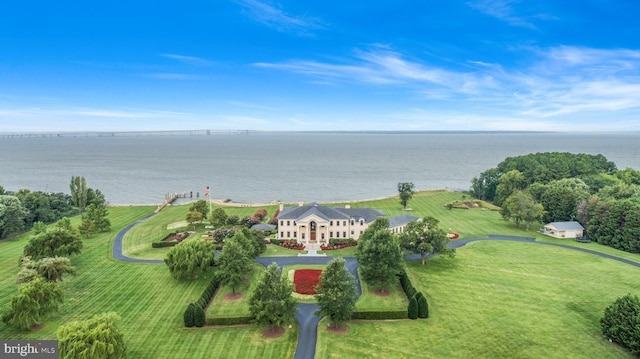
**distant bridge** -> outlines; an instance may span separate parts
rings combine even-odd
[[[126,137],[157,136],[191,136],[214,135],[244,135],[257,132],[250,130],[211,130],[206,129],[202,130],[177,130],[155,131],[90,131],[68,132],[48,132],[16,133],[8,133],[0,134],[0,138],[39,138],[84,137]]]

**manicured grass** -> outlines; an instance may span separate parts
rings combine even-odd
[[[390,357],[483,358],[629,358],[633,357],[601,336],[599,322],[604,309],[618,297],[628,293],[638,294],[637,284],[640,280],[640,269],[590,254],[536,244],[498,241],[472,243],[458,250],[455,259],[435,257],[428,260],[426,268],[421,266],[419,261],[408,262],[408,273],[417,289],[427,296],[430,306],[430,318],[426,320],[406,320],[390,322],[350,322],[350,333],[337,336],[320,329],[316,358],[386,358]]]
[[[61,283],[65,296],[65,301],[58,312],[48,318],[43,329],[33,332],[16,330],[0,322],[0,339],[55,339],[55,332],[60,325],[73,320],[85,320],[96,314],[108,311],[116,311],[122,318],[120,327],[126,341],[130,358],[161,358],[169,356],[180,358],[209,358],[213,357],[236,358],[256,357],[291,358],[295,350],[297,331],[289,329],[282,338],[274,339],[263,339],[261,329],[255,326],[207,329],[183,329],[183,313],[188,303],[196,301],[211,278],[208,273],[193,281],[177,281],[172,278],[166,266],[162,265],[127,263],[111,259],[113,238],[118,231],[149,213],[149,207],[109,207],[113,231],[84,240],[83,253],[70,258],[78,273],[77,277],[69,276]],[[15,276],[19,269],[17,264],[26,241],[25,237],[11,241],[0,241],[0,273],[4,273],[0,280],[0,310],[4,311],[9,305],[10,297],[16,293]],[[74,217],[73,222],[77,224],[79,219]]]
[[[236,293],[241,293],[244,295],[240,298],[235,300],[225,300],[225,295],[233,293],[233,288],[228,285],[224,285],[219,288],[206,313],[208,317],[225,317],[244,316],[249,315],[249,298],[260,277],[265,270],[264,266],[257,263],[255,263],[250,273],[247,274],[246,283],[239,284],[235,289]]]
[[[364,311],[383,310],[406,310],[408,305],[408,301],[400,285],[399,280],[395,281],[393,285],[388,289],[389,295],[385,296],[381,296],[374,293],[377,288],[373,287],[369,285],[361,279],[362,294],[356,302],[356,310]]]
[[[296,256],[300,253],[303,253],[303,251],[300,251],[281,247],[277,245],[271,244],[267,244],[267,248],[264,253],[261,254],[262,257],[277,256]]]

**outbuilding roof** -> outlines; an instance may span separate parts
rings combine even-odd
[[[551,226],[555,228],[557,230],[584,230],[584,228],[581,224],[576,221],[567,221],[563,222],[552,222],[548,224],[547,225],[547,226]]]
[[[407,224],[412,221],[416,221],[421,218],[414,216],[412,216],[407,214],[403,214],[403,215],[394,216],[389,218],[389,226],[390,228],[394,228],[406,225]]]

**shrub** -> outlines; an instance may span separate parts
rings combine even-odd
[[[418,303],[415,296],[413,296],[409,302],[408,309],[408,318],[411,319],[417,319],[419,310],[418,307]]]
[[[243,316],[239,317],[210,317],[206,318],[206,325],[230,325],[247,324],[251,324],[252,318],[249,316]]]
[[[190,303],[186,309],[184,313],[184,326],[187,327],[193,327],[195,324],[195,308],[196,306],[192,303]]]
[[[178,242],[176,241],[171,241],[169,242],[163,241],[159,242],[152,242],[152,248],[159,248],[172,247],[178,244]]]
[[[415,296],[417,292],[415,288],[410,284],[408,285],[410,286],[405,293],[408,299],[410,299]]]
[[[195,307],[194,314],[194,325],[197,327],[202,327],[205,325],[206,321],[206,316],[203,308],[199,306],[193,306]]]
[[[640,355],[640,299],[636,295],[627,294],[626,296],[618,298],[614,303],[605,309],[604,316],[601,320],[602,334],[612,341],[628,349],[635,355]]]
[[[257,219],[260,223],[261,222],[268,216],[268,213],[266,209],[259,209],[253,214],[253,218]]]
[[[427,318],[429,317],[429,313],[428,302],[426,298],[422,293],[423,292],[418,292],[416,295],[418,299],[417,298],[418,304],[418,317],[421,318]]]
[[[399,311],[357,311],[352,314],[352,319],[367,320],[379,320],[402,319],[407,319],[407,311],[401,310]]]

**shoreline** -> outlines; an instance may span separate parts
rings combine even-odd
[[[301,203],[313,203],[313,202],[324,205],[335,203],[345,203],[368,202],[393,198],[398,197],[398,193],[393,195],[383,196],[379,197],[364,199],[333,201],[314,201],[310,202],[298,201],[281,201],[275,200],[269,203],[254,203],[234,202],[232,201],[212,199],[211,202],[217,205],[232,207],[254,207],[277,206],[281,204],[287,205],[297,205]],[[148,203],[114,204],[109,203],[107,207],[137,207],[141,206],[158,207],[162,205],[160,204]],[[437,189],[427,189],[417,190],[413,193],[442,191],[459,192],[463,192],[462,190],[458,190],[447,188],[441,188]],[[191,204],[204,199],[200,197],[200,199],[181,201],[181,203],[175,204],[171,204],[171,206],[179,206]],[[208,202],[205,198],[204,200]]]

